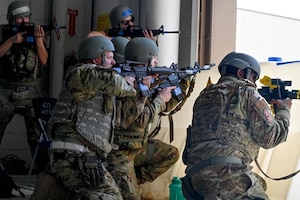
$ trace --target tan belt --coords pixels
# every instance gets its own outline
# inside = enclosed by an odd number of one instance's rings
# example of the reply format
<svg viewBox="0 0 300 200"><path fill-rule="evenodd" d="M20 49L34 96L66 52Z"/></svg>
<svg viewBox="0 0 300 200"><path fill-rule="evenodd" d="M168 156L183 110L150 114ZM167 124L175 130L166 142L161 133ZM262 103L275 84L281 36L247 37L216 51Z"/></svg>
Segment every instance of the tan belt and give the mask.
<svg viewBox="0 0 300 200"><path fill-rule="evenodd" d="M83 145L69 142L59 141L53 141L50 146L50 150L68 150L76 152L84 153L89 151L88 147L87 147Z"/></svg>

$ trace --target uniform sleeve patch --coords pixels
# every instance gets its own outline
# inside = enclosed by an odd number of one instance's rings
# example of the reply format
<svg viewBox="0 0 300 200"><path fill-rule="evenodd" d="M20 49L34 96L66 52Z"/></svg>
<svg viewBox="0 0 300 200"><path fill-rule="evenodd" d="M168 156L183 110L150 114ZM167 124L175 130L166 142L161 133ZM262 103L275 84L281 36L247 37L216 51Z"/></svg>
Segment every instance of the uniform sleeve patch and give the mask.
<svg viewBox="0 0 300 200"><path fill-rule="evenodd" d="M260 99L261 100L258 100L255 102L255 106L259 109L257 110L262 110L267 107L268 107L268 105L264 99Z"/></svg>
<svg viewBox="0 0 300 200"><path fill-rule="evenodd" d="M270 109L266 108L265 108L263 112L265 116L267 121L269 122L273 122L274 121L274 117L273 114Z"/></svg>

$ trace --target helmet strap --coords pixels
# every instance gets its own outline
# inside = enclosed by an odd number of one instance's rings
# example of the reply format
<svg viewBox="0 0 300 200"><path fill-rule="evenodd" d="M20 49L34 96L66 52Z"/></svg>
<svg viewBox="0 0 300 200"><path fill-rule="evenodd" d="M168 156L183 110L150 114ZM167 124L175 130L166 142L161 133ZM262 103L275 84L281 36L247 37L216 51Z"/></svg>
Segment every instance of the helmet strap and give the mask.
<svg viewBox="0 0 300 200"><path fill-rule="evenodd" d="M224 64L221 68L220 73L221 75L225 75L227 71L227 69L225 65Z"/></svg>
<svg viewBox="0 0 300 200"><path fill-rule="evenodd" d="M106 62L106 56L104 51L102 54L101 52L102 60L102 66L105 66Z"/></svg>
<svg viewBox="0 0 300 200"><path fill-rule="evenodd" d="M152 59L150 57L147 62L147 67L152 67L150 66L151 64Z"/></svg>
<svg viewBox="0 0 300 200"><path fill-rule="evenodd" d="M249 80L250 80L250 77L252 70L248 68L246 70L245 78Z"/></svg>

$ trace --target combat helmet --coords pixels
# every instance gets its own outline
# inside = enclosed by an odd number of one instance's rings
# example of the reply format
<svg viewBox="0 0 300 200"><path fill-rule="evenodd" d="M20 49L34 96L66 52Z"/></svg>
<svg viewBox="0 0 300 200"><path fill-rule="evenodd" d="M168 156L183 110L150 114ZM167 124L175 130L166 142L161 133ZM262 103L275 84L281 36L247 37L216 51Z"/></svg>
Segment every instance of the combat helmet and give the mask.
<svg viewBox="0 0 300 200"><path fill-rule="evenodd" d="M122 63L124 62L124 58L125 48L127 44L129 41L129 39L125 37L119 36L115 37L111 40L113 42L115 49L114 55L114 59L115 59L117 63Z"/></svg>
<svg viewBox="0 0 300 200"><path fill-rule="evenodd" d="M259 77L261 72L261 68L260 65L257 60L253 57L247 54L241 53L232 52L228 54L223 58L218 67L220 74L223 75L225 74L227 69L230 68L243 69L241 70L248 69L249 69L255 72L258 76Z"/></svg>
<svg viewBox="0 0 300 200"><path fill-rule="evenodd" d="M10 21L14 18L18 17L22 17L29 16L31 15L31 11L27 2L23 1L13 1L15 2L10 3L7 10L7 20Z"/></svg>
<svg viewBox="0 0 300 200"><path fill-rule="evenodd" d="M152 57L158 55L158 48L155 42L152 40L148 38L142 37L138 37L131 39L128 43L125 48L125 52L124 57L125 60L130 62L130 61L138 63L144 64L150 61L151 61Z"/></svg>
<svg viewBox="0 0 300 200"><path fill-rule="evenodd" d="M78 51L78 56L79 60L83 60L92 59L99 57L99 55L105 52L106 51L115 51L115 49L113 43L107 38L103 36L93 36L85 39L80 43Z"/></svg>
<svg viewBox="0 0 300 200"><path fill-rule="evenodd" d="M112 27L115 28L116 28L117 24L127 17L133 14L133 11L127 6L121 5L119 6L118 6L114 8L110 11L110 22Z"/></svg>

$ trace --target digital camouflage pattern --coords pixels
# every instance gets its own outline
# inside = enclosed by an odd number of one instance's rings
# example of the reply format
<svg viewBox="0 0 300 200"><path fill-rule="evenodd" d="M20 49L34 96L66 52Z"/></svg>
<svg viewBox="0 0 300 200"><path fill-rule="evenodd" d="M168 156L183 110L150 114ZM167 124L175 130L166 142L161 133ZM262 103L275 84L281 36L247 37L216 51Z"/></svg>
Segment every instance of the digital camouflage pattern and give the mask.
<svg viewBox="0 0 300 200"><path fill-rule="evenodd" d="M261 185L266 183L261 181L262 178L255 174L250 171L252 167L244 165L230 164L225 165L212 165L207 167L200 171L189 176L191 182L190 188L195 188L195 191L203 197L213 193L216 196L220 199L232 199L255 200L269 200L269 199L265 192L265 188ZM190 195L187 190L183 188L184 196ZM182 183L187 187L187 185L184 180Z"/></svg>
<svg viewBox="0 0 300 200"><path fill-rule="evenodd" d="M81 136L103 151L107 153L111 152L111 147L113 136L112 134L114 125L113 114L112 112L108 113L103 113L103 106L98 105L104 105L105 98L103 98L103 95L98 95L92 99L81 102L78 102L77 113L76 125L76 129ZM111 98L113 97L108 97Z"/></svg>
<svg viewBox="0 0 300 200"><path fill-rule="evenodd" d="M119 75L114 71L110 69L101 68L91 64L87 64L82 66L79 65L69 71L69 73L66 78L66 82L62 89L59 99L53 111L52 117L49 121L49 125L50 129L56 124L66 123L67 124L74 122L76 127L73 127L81 136L103 151L107 153L111 152L112 132L112 127L114 127L113 113L113 100L114 96L124 96L129 95L133 96L137 93L134 88L128 85L124 78Z"/></svg>
<svg viewBox="0 0 300 200"><path fill-rule="evenodd" d="M217 84L213 84L204 89L194 103L192 125L186 145L186 151L183 159L187 167L186 171L192 182L192 186L200 195L204 196L210 193L215 193L220 199L256 199L253 197L259 197L262 199L268 199L262 186L262 179L258 180L256 175L252 173L249 164L258 156L259 148L271 148L285 141L287 137L290 117L289 108L285 107L279 109L274 117L269 107L264 98L258 92L253 84L246 80L239 80L230 76L223 76ZM199 163L212 157L217 156L234 156L242 159L243 165L226 164L218 166L214 165L206 167L190 175L189 170Z"/></svg>
<svg viewBox="0 0 300 200"><path fill-rule="evenodd" d="M7 126L16 113L22 115L24 119L26 127L27 141L30 147L31 153L33 155L39 140L40 134L39 128L36 122L32 102L34 98L46 96L45 92L43 92L36 87L37 79L41 76L40 71L40 64L36 50L35 43L25 45L25 44L14 44L7 53L0 58L0 114L0 143L2 139ZM0 29L0 45L8 38L3 36L4 33L7 27L1 24ZM37 168L42 167L44 161L40 159L39 153L36 160Z"/></svg>
<svg viewBox="0 0 300 200"><path fill-rule="evenodd" d="M124 199L135 199L133 200L141 199L141 195L139 185L148 182L152 182L159 176L166 172L169 168L173 166L179 158L179 152L177 148L171 145L165 143L159 140L151 139L150 141L145 143L142 147L138 149L122 150L112 150L111 154L108 155L107 161L109 164L108 170L109 170L115 179L121 191L122 195Z"/></svg>
<svg viewBox="0 0 300 200"><path fill-rule="evenodd" d="M82 155L73 154L68 152L68 158L64 160L65 159L58 159L53 161L50 172L64 187L73 192L73 194L84 199L95 200L121 200L122 198L121 194L113 178L109 172L102 166L104 172L102 178L103 181L96 187L92 187L89 182L89 177L83 171L80 167L81 157Z"/></svg>
<svg viewBox="0 0 300 200"><path fill-rule="evenodd" d="M43 95L33 86L11 86L10 88L0 83L0 113L1 111L0 120L0 143L6 128L8 124L11 120L14 114L17 113L23 116L25 121L27 132L27 141L30 147L33 156L37 143L38 144L39 139L39 129L36 123L36 119L34 115L34 112L32 103L32 99L36 98ZM23 90L18 90L22 88Z"/></svg>
<svg viewBox="0 0 300 200"><path fill-rule="evenodd" d="M113 70L90 64L79 64L68 71L58 100L53 110L52 116L49 121L48 130L53 135L53 142L59 141L71 143L77 145L84 146L92 152L96 152L97 160L91 159L85 161L83 149L71 150L51 148L51 162L49 170L52 175L56 178L59 184L61 184L72 193L85 199L119 200L123 199L117 186L114 180L102 163L107 154L111 149L112 132L114 107L113 96L133 96L137 94L133 87L129 86L125 79L119 75ZM47 177L41 183L50 181ZM55 186L54 189L49 188L49 191L55 191ZM87 162L89 163L90 171L87 167ZM37 189L36 194L42 194ZM38 197L42 199L43 195Z"/></svg>
<svg viewBox="0 0 300 200"><path fill-rule="evenodd" d="M179 158L179 152L177 148L172 145L168 144L156 139L149 139L148 143L138 150L134 160L134 165L137 179L139 184L141 184L146 182L150 182L154 181L157 177L161 175L174 165Z"/></svg>
<svg viewBox="0 0 300 200"><path fill-rule="evenodd" d="M112 150L107 159L109 165L108 169L112 174L116 181L120 189L124 199L133 200L137 200L141 199L139 184L154 181L157 177L161 175L174 165L179 158L179 152L176 147L165 143L161 141L148 138L150 126L161 111L167 112L173 109L180 103L173 98L167 104L159 97L148 98L140 96L134 97L117 98L117 118L114 142L119 145L120 150ZM182 81L181 88L184 95L189 87L189 81Z"/></svg>

